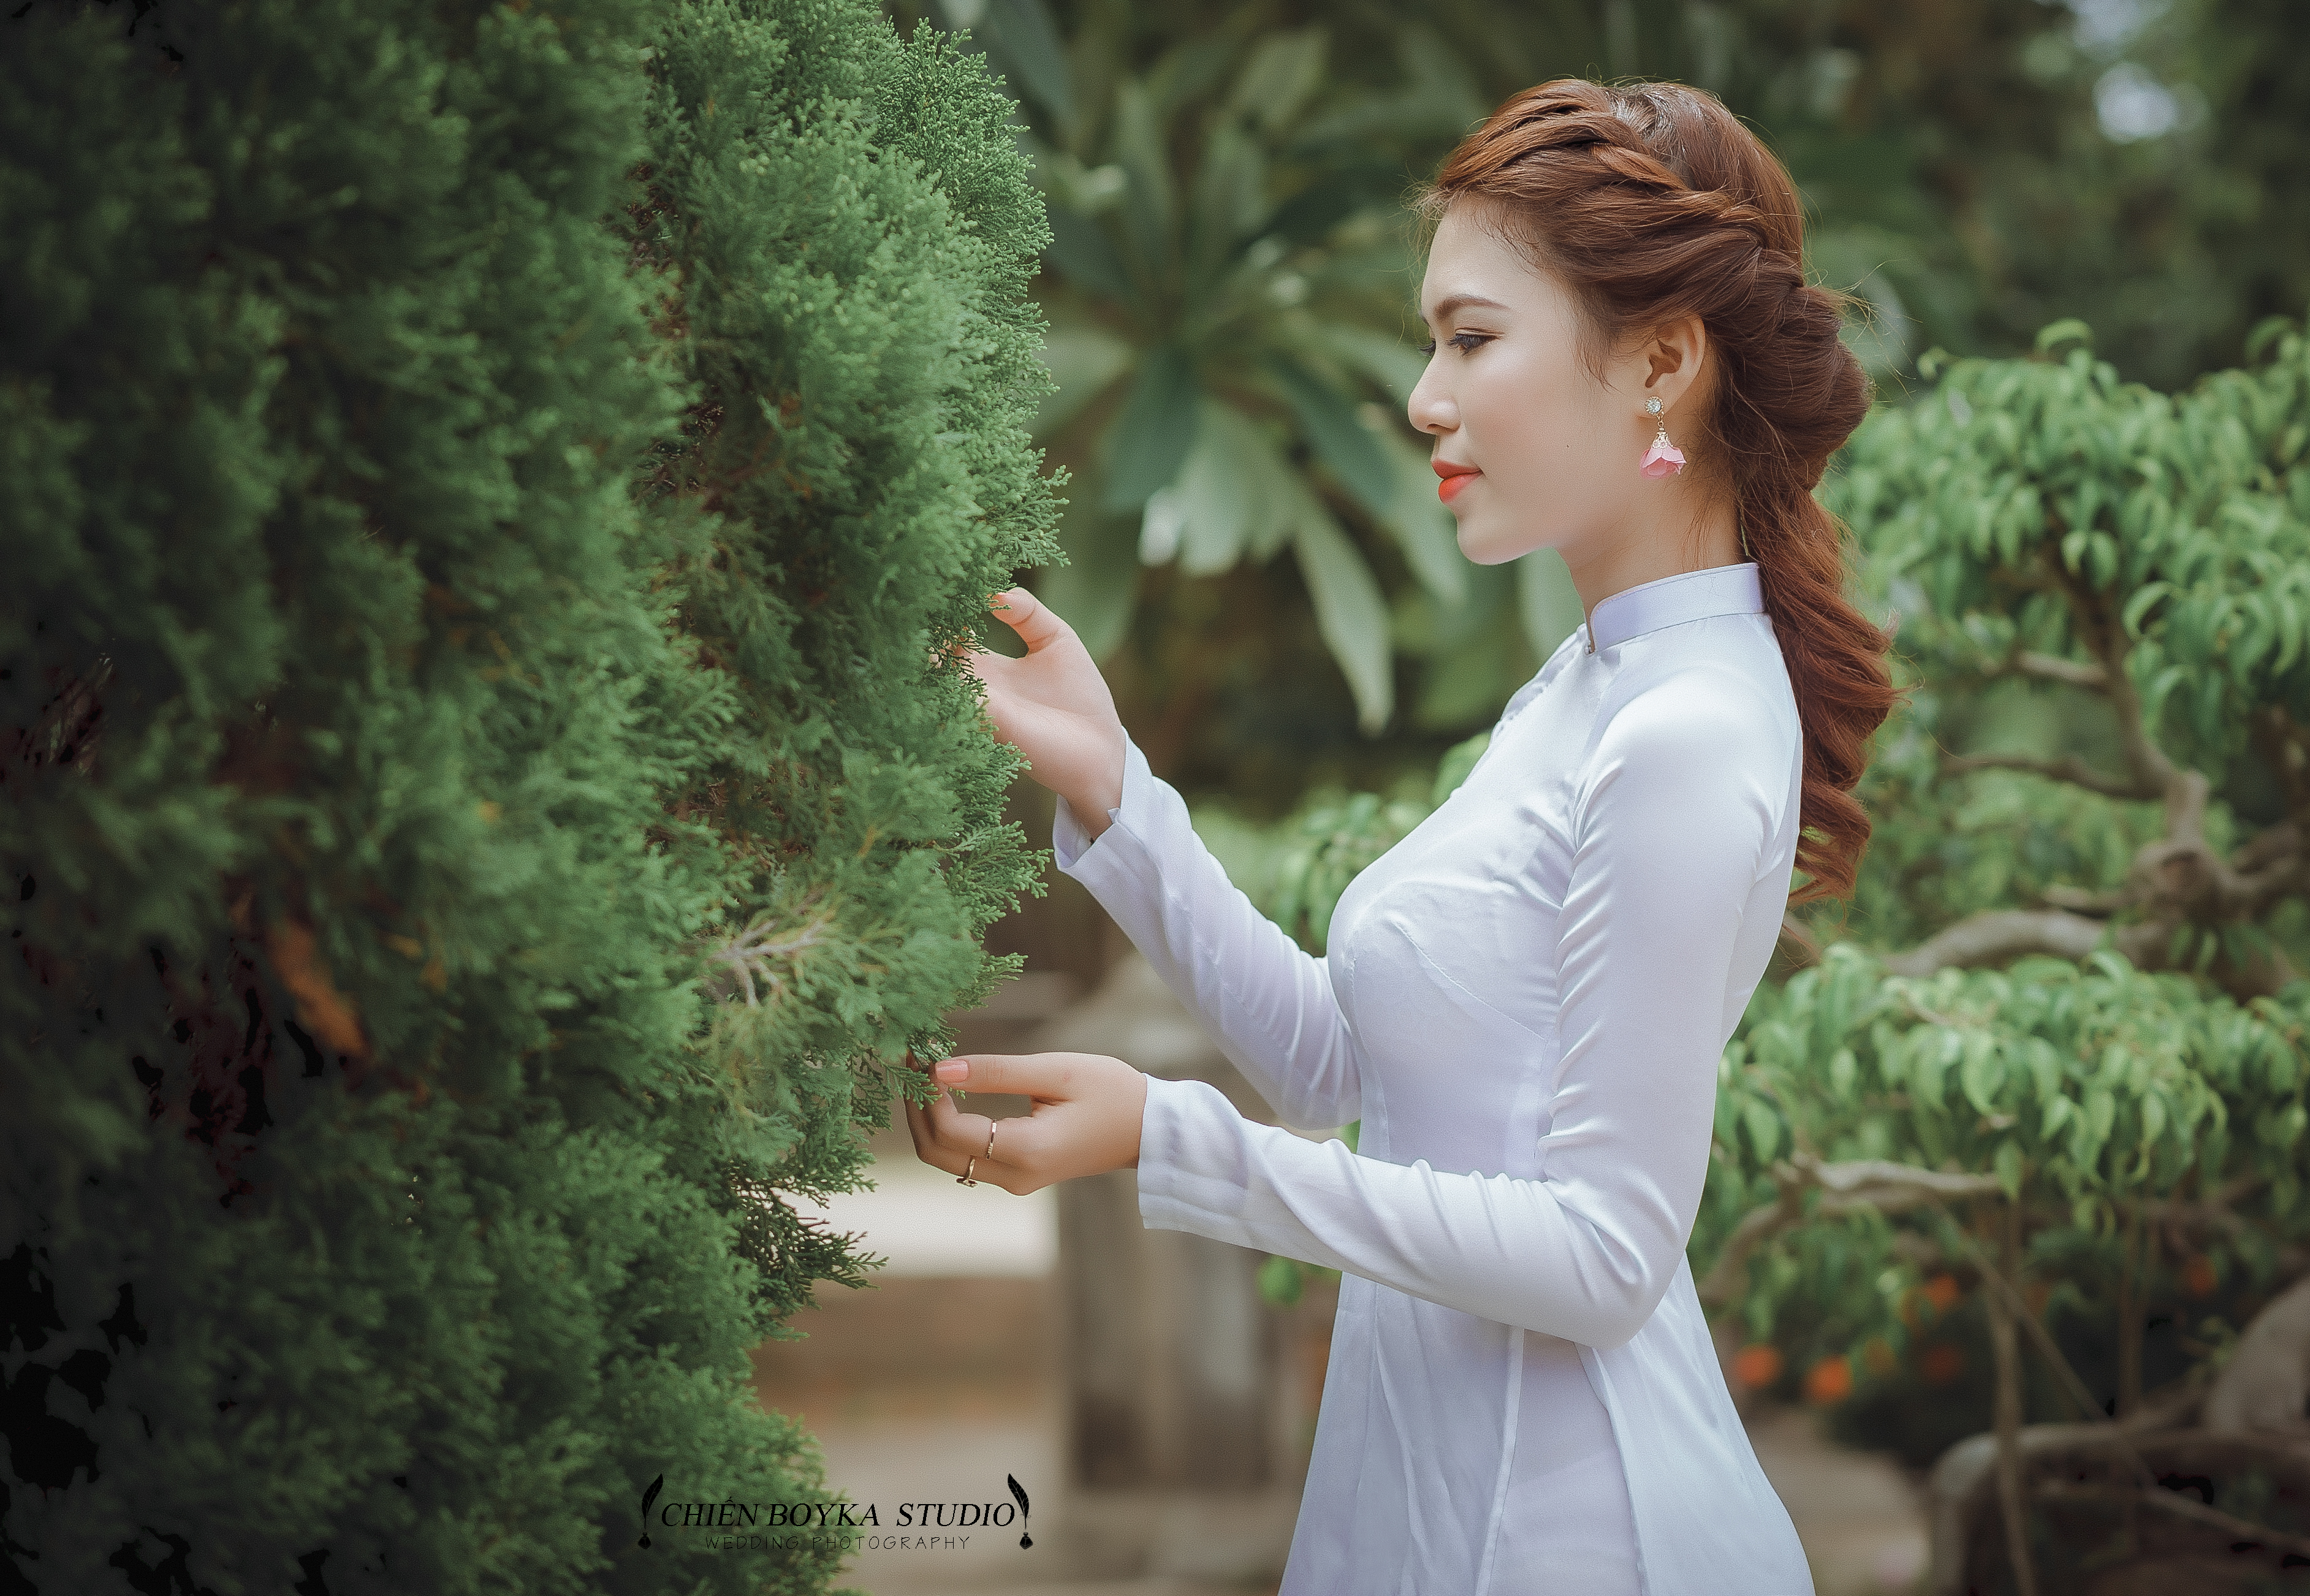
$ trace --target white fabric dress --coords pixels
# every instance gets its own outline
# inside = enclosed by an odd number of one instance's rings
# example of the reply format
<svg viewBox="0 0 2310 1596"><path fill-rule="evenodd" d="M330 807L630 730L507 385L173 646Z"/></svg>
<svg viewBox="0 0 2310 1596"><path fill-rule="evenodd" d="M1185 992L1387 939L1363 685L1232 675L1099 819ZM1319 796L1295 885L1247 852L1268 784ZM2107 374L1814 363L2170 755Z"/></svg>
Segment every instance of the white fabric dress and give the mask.
<svg viewBox="0 0 2310 1596"><path fill-rule="evenodd" d="M1142 1220L1344 1271L1313 1455L1281 1596L1811 1596L1807 1558L1732 1410L1684 1253L1705 1182L1719 1057L1778 937L1797 838L1802 742L1793 698L1752 564L1649 582L1604 602L1515 696L1465 785L1350 886L1332 921L1326 958L1310 958L1233 888L1191 828L1184 803L1131 747L1114 823L1093 842L1062 801L1054 834L1060 867L1092 891L1286 1124L1320 1131L1360 1119L1359 1151L1246 1121L1211 1084L1150 1078L1137 1178Z"/></svg>

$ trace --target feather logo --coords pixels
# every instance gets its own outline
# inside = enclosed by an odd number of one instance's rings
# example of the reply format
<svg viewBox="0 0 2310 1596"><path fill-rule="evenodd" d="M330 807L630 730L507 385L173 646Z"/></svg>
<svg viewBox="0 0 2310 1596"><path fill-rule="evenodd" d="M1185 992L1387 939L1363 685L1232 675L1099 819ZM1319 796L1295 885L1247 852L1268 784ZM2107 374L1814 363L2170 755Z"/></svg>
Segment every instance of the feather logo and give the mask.
<svg viewBox="0 0 2310 1596"><path fill-rule="evenodd" d="M652 1544L647 1530L647 1515L655 1501L662 1490L664 1478L662 1471L648 1486L642 1496L640 1512L643 1531L637 1542L640 1548L648 1548Z"/></svg>
<svg viewBox="0 0 2310 1596"><path fill-rule="evenodd" d="M1019 1504L1021 1513L1022 1532L1020 1544L1022 1548L1031 1548L1033 1542L1030 1535L1025 1531L1025 1523L1030 1510L1027 1493L1013 1475L1006 1473L1006 1479L1010 1491Z"/></svg>

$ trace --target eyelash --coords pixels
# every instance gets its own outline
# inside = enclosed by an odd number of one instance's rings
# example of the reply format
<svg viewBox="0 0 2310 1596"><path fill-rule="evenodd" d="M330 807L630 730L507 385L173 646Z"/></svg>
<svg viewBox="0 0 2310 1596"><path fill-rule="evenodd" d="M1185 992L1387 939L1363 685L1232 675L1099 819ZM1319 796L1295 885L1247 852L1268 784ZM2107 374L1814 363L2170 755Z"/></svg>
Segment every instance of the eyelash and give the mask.
<svg viewBox="0 0 2310 1596"><path fill-rule="evenodd" d="M1446 341L1464 355L1472 353L1483 343L1490 341L1490 335L1463 332L1454 334ZM1437 346L1436 340L1431 339L1421 346L1420 352L1426 357L1433 357Z"/></svg>

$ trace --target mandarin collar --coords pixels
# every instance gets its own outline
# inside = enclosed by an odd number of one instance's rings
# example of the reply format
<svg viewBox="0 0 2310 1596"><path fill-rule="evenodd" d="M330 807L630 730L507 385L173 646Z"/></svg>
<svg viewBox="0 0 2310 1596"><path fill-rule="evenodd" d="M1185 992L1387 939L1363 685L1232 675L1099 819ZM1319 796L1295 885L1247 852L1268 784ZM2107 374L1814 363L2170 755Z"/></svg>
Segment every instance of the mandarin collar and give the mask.
<svg viewBox="0 0 2310 1596"><path fill-rule="evenodd" d="M1759 613L1765 612L1758 566L1750 561L1685 573L1641 584L1605 598L1596 605L1587 623L1590 653L1611 648L1640 635L1669 627L1715 616Z"/></svg>

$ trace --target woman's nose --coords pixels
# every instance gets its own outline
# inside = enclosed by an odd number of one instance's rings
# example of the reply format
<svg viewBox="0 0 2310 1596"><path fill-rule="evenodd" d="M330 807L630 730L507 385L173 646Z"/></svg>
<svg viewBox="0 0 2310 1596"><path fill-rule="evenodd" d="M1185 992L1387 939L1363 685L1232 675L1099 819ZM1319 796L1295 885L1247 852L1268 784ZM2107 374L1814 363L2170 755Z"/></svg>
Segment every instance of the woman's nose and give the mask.
<svg viewBox="0 0 2310 1596"><path fill-rule="evenodd" d="M1426 375L1413 388L1407 403L1407 415L1412 426L1422 432L1436 434L1451 430L1457 426L1456 407Z"/></svg>

